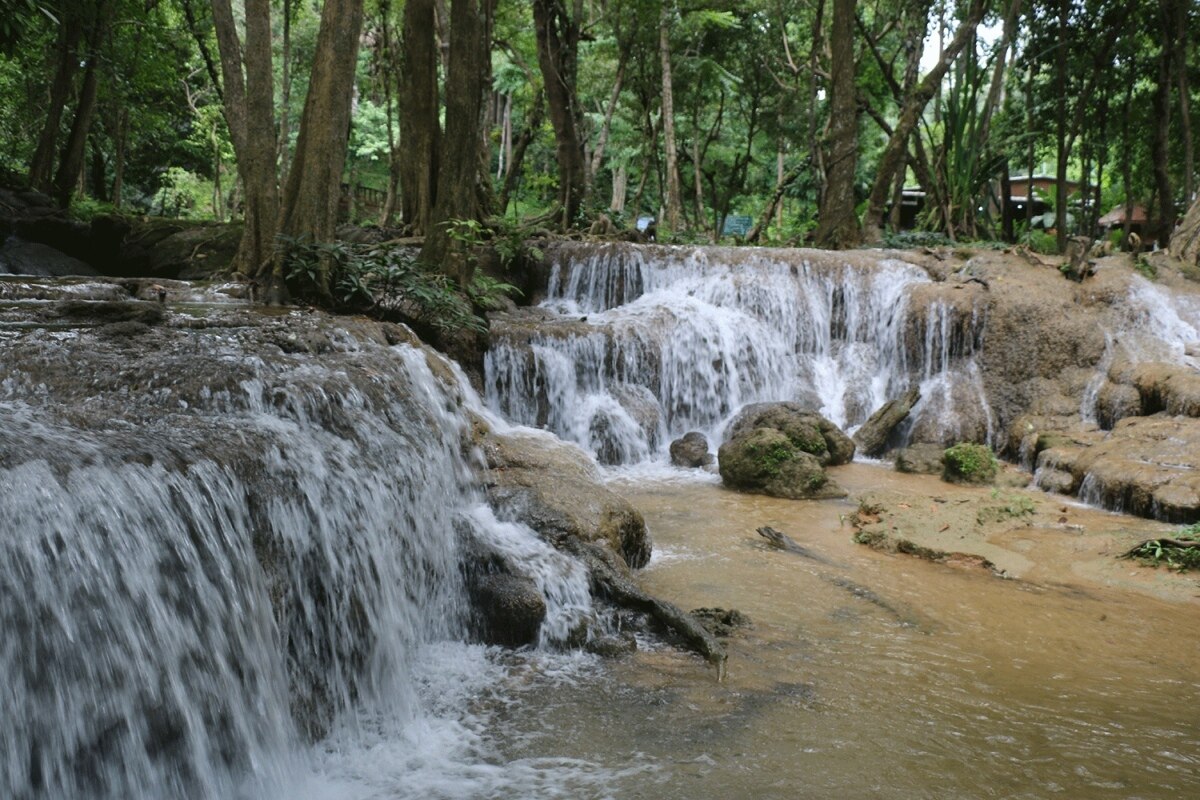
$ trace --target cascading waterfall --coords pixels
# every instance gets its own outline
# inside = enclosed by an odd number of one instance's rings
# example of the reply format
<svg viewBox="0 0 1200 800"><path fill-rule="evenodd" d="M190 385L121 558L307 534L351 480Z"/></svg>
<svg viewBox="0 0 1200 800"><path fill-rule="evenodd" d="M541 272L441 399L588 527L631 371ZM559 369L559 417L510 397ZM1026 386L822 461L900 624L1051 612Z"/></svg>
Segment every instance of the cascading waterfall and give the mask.
<svg viewBox="0 0 1200 800"><path fill-rule="evenodd" d="M458 537L465 530L526 569L548 599L543 641L561 640L591 610L584 569L547 546L526 526L498 521L482 502L461 449L470 390L438 381L423 351L407 345L389 347L334 331L335 360L245 350L237 335L196 333L186 346L204 354L185 377L171 360L137 377L94 374L92 386L157 383L154 390L87 399L56 397L54 385L36 374L7 369L0 392L0 644L0 795L9 798L194 798L475 796L500 791L513 779L487 767L481 732L462 722L470 696L498 679L482 647L463 644L468 616ZM73 337L48 332L27 345L50 361L68 360ZM366 765L383 746L395 751L383 774ZM555 765L531 765L522 773L530 786ZM240 379L202 374L219 362ZM430 681L453 674L456 692ZM569 774L553 782L572 786Z"/></svg>
<svg viewBox="0 0 1200 800"><path fill-rule="evenodd" d="M630 464L661 457L670 439L695 429L715 438L740 408L752 402L790 400L808 404L842 427L853 429L878 407L918 382L929 396L913 416L913 424L936 429L956 422L943 415L952 397L983 404L987 437L993 426L973 357L984 320L973 310L966 320L955 306L931 304L925 338L925 354L905 342L910 289L931 281L923 271L899 260L885 259L862 263L816 252L608 245L557 249L540 318L530 326L519 321L494 326L494 344L486 359L485 399L492 409L521 424L543 426L591 451L603 464Z"/></svg>

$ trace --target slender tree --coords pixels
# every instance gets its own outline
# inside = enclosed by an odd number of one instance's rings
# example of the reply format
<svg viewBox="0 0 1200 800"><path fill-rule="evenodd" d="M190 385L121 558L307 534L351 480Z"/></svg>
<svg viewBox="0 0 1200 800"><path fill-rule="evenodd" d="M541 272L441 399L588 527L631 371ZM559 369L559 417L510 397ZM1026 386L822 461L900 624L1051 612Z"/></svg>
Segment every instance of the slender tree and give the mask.
<svg viewBox="0 0 1200 800"><path fill-rule="evenodd" d="M582 137L583 116L577 93L578 53L583 0L575 0L569 10L564 0L534 0L532 7L537 40L538 60L543 79L550 119L554 130L558 171L558 222L565 229L575 223L586 193L587 172Z"/></svg>
<svg viewBox="0 0 1200 800"><path fill-rule="evenodd" d="M830 34L831 63L830 100L830 150L827 165L827 181L815 236L817 246L842 249L857 246L862 240L862 234L855 208L855 183L857 171L859 107L855 85L856 65L854 39L855 0L832 0L832 18Z"/></svg>

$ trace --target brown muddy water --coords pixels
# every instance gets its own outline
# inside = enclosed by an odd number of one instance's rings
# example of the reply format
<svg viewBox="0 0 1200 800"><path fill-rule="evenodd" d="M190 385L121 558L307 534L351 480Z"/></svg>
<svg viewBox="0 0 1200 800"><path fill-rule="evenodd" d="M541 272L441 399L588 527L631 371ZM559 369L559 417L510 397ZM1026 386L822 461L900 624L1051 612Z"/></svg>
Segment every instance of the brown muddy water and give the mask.
<svg viewBox="0 0 1200 800"><path fill-rule="evenodd" d="M611 663L588 680L533 680L508 750L513 760L547 753L610 767L615 773L600 795L623 798L1200 798L1200 584L1194 576L1169 575L1111 559L1106 533L1148 523L1071 506L1071 528L992 532L983 547L1010 554L1008 580L978 568L958 568L875 551L853 543L847 519L856 501L799 502L744 495L694 480L626 479L614 483L646 515L659 553L641 577L646 588L687 608L714 606L740 609L754 624L730 639L728 677L722 684L697 658L660 648ZM909 497L912 506L935 495L950 503L984 490L959 490L932 478L900 477L880 466L857 464L837 471L836 478L854 495L884 487ZM754 530L770 524L830 562L822 563L766 547ZM1059 505L1058 499L1032 493L1038 503Z"/></svg>

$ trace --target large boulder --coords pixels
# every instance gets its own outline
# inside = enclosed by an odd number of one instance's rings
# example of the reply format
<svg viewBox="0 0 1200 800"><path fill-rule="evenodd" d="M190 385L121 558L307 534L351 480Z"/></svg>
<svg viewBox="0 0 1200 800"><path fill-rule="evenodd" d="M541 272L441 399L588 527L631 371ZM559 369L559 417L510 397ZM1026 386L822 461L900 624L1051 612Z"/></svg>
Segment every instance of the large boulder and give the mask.
<svg viewBox="0 0 1200 800"><path fill-rule="evenodd" d="M784 434L795 448L816 457L821 466L841 465L849 462L853 459L856 447L854 441L829 420L799 403L786 402L752 404L744 408L730 426L727 436L727 441L741 438L758 429L774 429Z"/></svg>
<svg viewBox="0 0 1200 800"><path fill-rule="evenodd" d="M25 241L14 236L7 239L0 246L0 274L25 275L47 277L78 276L93 276L99 273L89 265L58 250L45 244Z"/></svg>
<svg viewBox="0 0 1200 800"><path fill-rule="evenodd" d="M508 435L495 433L483 421L477 421L474 441L483 451L487 468L483 476L492 503L503 516L524 522L560 549L568 549L566 539L603 543L620 555L630 568L640 568L649 561L652 545L643 517L629 502L605 486L596 465L584 451L547 433L531 431Z"/></svg>
<svg viewBox="0 0 1200 800"><path fill-rule="evenodd" d="M701 432L692 431L687 433L682 437L673 441L670 445L670 456L672 465L690 468L698 468L710 465L714 459L709 449L709 444L706 438Z"/></svg>
<svg viewBox="0 0 1200 800"><path fill-rule="evenodd" d="M889 438L893 430L907 418L912 409L920 399L919 389L914 387L899 397L887 402L872 414L852 437L863 455L874 457L880 456L886 451Z"/></svg>
<svg viewBox="0 0 1200 800"><path fill-rule="evenodd" d="M742 433L725 442L719 450L719 469L725 485L735 489L791 499L819 499L846 496L846 492L828 479L820 459L815 455L800 448L788 435L776 428L764 427Z"/></svg>

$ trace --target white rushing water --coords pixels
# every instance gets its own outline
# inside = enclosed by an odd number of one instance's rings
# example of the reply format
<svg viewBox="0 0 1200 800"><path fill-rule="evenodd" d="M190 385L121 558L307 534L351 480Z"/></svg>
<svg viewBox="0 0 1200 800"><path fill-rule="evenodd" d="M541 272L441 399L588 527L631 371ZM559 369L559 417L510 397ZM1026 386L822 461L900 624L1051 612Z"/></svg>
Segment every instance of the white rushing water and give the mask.
<svg viewBox="0 0 1200 800"><path fill-rule="evenodd" d="M243 352L231 337L216 347L252 377L180 398L165 388L147 399L162 406L139 415L136 398L118 418L88 417L87 404L59 404L38 377L8 370L0 389L0 646L0 796L7 798L447 798L531 796L547 785L567 792L603 779L606 773L585 762L547 759L501 768L490 732L512 670L493 649L467 643L469 608L462 573L461 536L468 535L523 569L547 597L543 644L561 641L591 610L585 571L521 525L499 521L483 503L461 450L469 392L438 381L420 349L359 344L345 336L335 367L300 357L274 363ZM564 671L589 669L587 657L544 655Z"/></svg>
<svg viewBox="0 0 1200 800"><path fill-rule="evenodd" d="M807 404L843 428L856 428L876 409L911 386L921 386L923 397L907 427L947 438L990 438L994 433L974 356L983 322L975 309L964 313L951 304L931 303L926 319L909 320L910 289L930 281L922 270L896 259L860 264L817 252L708 248L591 247L558 251L542 308L554 315L533 331L500 328L486 362L486 401L491 408L522 424L543 426L592 452L604 464L634 464L662 457L670 440L695 429L715 439L735 413L749 403L786 400ZM949 413L965 404L985 409L983 433Z"/></svg>

